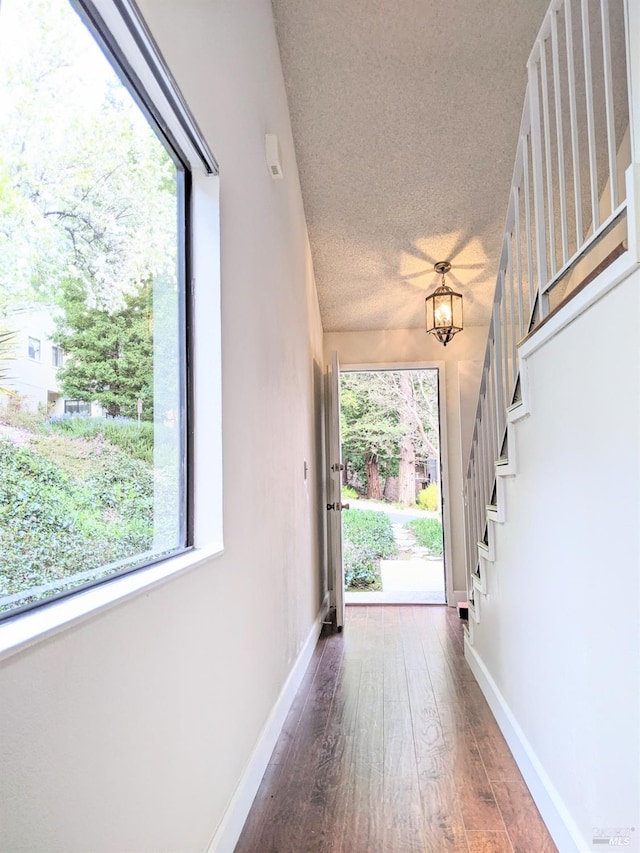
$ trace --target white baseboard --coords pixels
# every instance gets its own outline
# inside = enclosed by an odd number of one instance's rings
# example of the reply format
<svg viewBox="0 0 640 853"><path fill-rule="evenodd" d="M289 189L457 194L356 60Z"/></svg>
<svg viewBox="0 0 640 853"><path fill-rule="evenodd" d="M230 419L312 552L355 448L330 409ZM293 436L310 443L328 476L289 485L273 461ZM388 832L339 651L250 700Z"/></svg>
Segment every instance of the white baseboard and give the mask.
<svg viewBox="0 0 640 853"><path fill-rule="evenodd" d="M300 653L284 685L258 740L248 764L222 820L207 849L207 853L233 853L238 840L290 708L310 662L320 633L327 608L326 598L316 618Z"/></svg>
<svg viewBox="0 0 640 853"><path fill-rule="evenodd" d="M449 597L447 602L450 606L455 607L458 603L462 602L466 602L468 597L468 592L465 590L454 590L452 596Z"/></svg>
<svg viewBox="0 0 640 853"><path fill-rule="evenodd" d="M591 850L550 779L504 698L475 648L471 646L465 636L465 657L492 711L546 825L558 849L564 853L586 853Z"/></svg>

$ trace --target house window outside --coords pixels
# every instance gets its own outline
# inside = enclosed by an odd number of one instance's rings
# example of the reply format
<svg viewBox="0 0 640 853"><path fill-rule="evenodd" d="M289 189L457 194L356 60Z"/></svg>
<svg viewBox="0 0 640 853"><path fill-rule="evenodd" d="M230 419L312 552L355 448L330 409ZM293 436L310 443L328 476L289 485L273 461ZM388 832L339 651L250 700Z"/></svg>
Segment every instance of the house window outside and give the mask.
<svg viewBox="0 0 640 853"><path fill-rule="evenodd" d="M64 400L64 411L65 415L72 415L91 416L91 403L79 400Z"/></svg>
<svg viewBox="0 0 640 853"><path fill-rule="evenodd" d="M34 337L28 336L28 357L34 360L40 361L41 355L41 344L40 340Z"/></svg>
<svg viewBox="0 0 640 853"><path fill-rule="evenodd" d="M190 463L187 436L187 275L190 172L179 145L158 129L166 125L143 91L132 94L122 80L139 79L105 58L111 34L93 30L105 20L89 0L3 0L0 9L0 157L11 216L0 239L0 292L4 314L22 305L54 305L56 318L52 359L65 403L65 415L88 415L95 400L105 414L105 418L50 417L45 433L16 444L0 428L0 619L92 585L190 548ZM40 360L40 340L29 337L29 358Z"/></svg>
<svg viewBox="0 0 640 853"><path fill-rule="evenodd" d="M52 366L59 368L63 366L64 360L64 354L62 348L54 345L52 348Z"/></svg>

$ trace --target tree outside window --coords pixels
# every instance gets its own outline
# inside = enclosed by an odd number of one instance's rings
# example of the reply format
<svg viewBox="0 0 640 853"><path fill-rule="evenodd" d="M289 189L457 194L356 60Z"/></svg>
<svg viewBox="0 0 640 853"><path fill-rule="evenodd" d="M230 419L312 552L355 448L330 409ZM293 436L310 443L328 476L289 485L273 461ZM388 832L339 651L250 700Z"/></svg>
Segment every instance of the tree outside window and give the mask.
<svg viewBox="0 0 640 853"><path fill-rule="evenodd" d="M49 309L56 326L51 357L58 394L67 399L64 416L47 416L48 386L40 413L20 411L19 399L0 407L0 613L9 612L164 557L186 548L186 491L184 275L186 198L183 160L151 124L67 0L1 0L0 15L0 331L17 308ZM29 337L28 356L41 361L41 340ZM89 417L94 402L99 403L105 417Z"/></svg>

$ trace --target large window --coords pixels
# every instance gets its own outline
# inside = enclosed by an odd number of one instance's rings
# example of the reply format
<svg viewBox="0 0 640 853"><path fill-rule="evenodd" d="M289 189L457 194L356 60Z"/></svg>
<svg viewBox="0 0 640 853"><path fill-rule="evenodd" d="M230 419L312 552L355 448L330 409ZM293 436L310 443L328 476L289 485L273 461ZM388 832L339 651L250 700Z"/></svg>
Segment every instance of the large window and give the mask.
<svg viewBox="0 0 640 853"><path fill-rule="evenodd" d="M189 487L186 281L189 175L184 157L158 110L118 49L118 63L104 55L115 41L93 3L62 0L1 0L0 23L0 332L10 333L17 308L48 312L58 393L68 399L64 416L47 412L47 387L37 388L9 347L0 352L0 611L5 616L175 554L189 546ZM104 417L86 417L94 402Z"/></svg>

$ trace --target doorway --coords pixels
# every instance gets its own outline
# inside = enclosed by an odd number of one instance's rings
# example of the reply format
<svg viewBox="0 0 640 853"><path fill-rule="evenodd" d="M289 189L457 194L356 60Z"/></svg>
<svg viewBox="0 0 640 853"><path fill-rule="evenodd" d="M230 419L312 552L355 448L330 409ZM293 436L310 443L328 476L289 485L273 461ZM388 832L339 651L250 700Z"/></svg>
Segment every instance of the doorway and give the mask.
<svg viewBox="0 0 640 853"><path fill-rule="evenodd" d="M340 373L340 419L343 469L341 484L343 507L350 510L342 513L343 561L345 584L345 604L446 604L442 485L440 391L440 372L436 367L412 369L345 370Z"/></svg>

